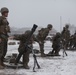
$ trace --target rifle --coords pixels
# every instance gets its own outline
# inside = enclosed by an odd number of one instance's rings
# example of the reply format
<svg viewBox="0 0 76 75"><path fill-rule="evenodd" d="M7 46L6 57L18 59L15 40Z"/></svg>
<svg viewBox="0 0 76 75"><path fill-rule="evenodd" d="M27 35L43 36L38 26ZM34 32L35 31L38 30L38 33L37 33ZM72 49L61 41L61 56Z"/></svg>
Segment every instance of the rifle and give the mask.
<svg viewBox="0 0 76 75"><path fill-rule="evenodd" d="M38 26L35 24L34 24L32 29L31 30L30 34L29 34L28 38L23 47L21 47L21 51L22 49L23 51L19 53L16 59L15 64L16 66L18 64L21 57L25 51L26 48L28 48L28 44L33 34Z"/></svg>

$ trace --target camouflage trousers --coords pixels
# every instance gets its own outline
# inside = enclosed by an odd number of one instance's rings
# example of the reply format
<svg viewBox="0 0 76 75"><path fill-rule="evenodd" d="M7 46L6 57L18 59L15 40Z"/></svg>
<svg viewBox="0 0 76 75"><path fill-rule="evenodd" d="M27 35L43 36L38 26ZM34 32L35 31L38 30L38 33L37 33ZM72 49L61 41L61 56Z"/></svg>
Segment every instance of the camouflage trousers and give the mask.
<svg viewBox="0 0 76 75"><path fill-rule="evenodd" d="M23 55L23 66L28 65L29 59L29 55L30 53L28 49Z"/></svg>
<svg viewBox="0 0 76 75"><path fill-rule="evenodd" d="M40 43L39 44L41 54L44 54L44 43L42 42Z"/></svg>
<svg viewBox="0 0 76 75"><path fill-rule="evenodd" d="M58 46L53 46L53 49L51 53L54 54L55 54L59 55L60 47Z"/></svg>
<svg viewBox="0 0 76 75"><path fill-rule="evenodd" d="M5 56L7 52L7 41L3 39L2 40L0 43L0 60L3 61Z"/></svg>

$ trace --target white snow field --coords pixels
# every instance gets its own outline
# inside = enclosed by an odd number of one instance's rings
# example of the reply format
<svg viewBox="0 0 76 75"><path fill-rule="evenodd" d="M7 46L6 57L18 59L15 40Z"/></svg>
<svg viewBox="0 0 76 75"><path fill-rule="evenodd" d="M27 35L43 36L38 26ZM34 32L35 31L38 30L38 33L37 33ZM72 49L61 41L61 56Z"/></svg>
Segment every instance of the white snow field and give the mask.
<svg viewBox="0 0 76 75"><path fill-rule="evenodd" d="M53 56L47 57L42 57L44 58L40 57L37 57L38 63L40 64L41 68L42 69L37 69L36 67L36 72L33 72L32 68L33 70L33 57L31 53L30 55L30 59L29 63L30 69L28 70L20 68L18 69L13 69L9 68L11 69L5 68L7 69L0 70L0 75L76 75L76 52L74 51L67 51L68 55L69 56L65 56L63 59L63 54L61 49L60 54L62 56L57 56L51 57ZM8 47L8 51L7 56L12 54L13 53L19 53L17 51L18 45L11 45L9 46ZM52 50L51 45L51 44L48 40L45 44L45 53L47 53ZM39 49L39 47L37 43L35 43L34 46L35 49Z"/></svg>

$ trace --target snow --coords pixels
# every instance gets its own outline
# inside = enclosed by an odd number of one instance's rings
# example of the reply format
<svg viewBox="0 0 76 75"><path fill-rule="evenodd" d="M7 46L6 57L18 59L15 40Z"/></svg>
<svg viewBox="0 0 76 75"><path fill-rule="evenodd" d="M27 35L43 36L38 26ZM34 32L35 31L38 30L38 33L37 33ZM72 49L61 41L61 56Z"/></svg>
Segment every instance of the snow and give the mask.
<svg viewBox="0 0 76 75"><path fill-rule="evenodd" d="M33 57L31 53L30 55L30 59L29 63L30 69L28 70L20 68L14 69L7 69L7 68L3 70L0 70L0 75L76 75L76 52L74 51L67 51L68 56L63 57L62 51L63 52L61 49L60 54L62 56L57 56L53 57L49 56L51 57L42 57L44 58L40 57L37 57L38 62L41 67L41 69L37 69L36 67L36 72L33 72L32 67L33 69ZM17 49L18 47L17 43L16 45L12 45L8 46L8 51L7 55L11 55L13 53L18 53ZM51 42L47 41L46 43L45 41L45 46L44 50L45 48L45 53L47 53L52 50L51 45L52 45ZM38 43L34 43L33 45L35 49L39 49Z"/></svg>

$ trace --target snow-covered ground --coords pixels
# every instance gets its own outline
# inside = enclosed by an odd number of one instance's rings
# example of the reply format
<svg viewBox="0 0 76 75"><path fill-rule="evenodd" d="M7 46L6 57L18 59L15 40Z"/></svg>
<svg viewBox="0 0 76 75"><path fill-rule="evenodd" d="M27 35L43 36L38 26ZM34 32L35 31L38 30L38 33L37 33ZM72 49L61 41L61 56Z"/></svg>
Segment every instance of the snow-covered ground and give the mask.
<svg viewBox="0 0 76 75"><path fill-rule="evenodd" d="M62 49L60 52L60 55L62 56L55 57L57 56L53 57L49 56L51 57L42 57L44 58L40 57L37 57L39 63L41 67L41 69L37 69L36 67L36 72L34 72L32 71L33 65L33 58L31 53L30 58L29 64L30 68L29 70L18 68L20 69L8 69L0 70L0 75L76 75L76 52L74 51L75 52L71 51L67 51L68 55L66 58L66 55L63 59ZM8 51L7 55L11 55L13 53L18 53L17 49L18 47L18 45L12 45L8 46ZM45 44L45 48L43 49L45 49L45 53L47 53L52 50L51 45L51 44L48 40ZM35 49L39 49L39 47L37 43L35 43L34 46Z"/></svg>

